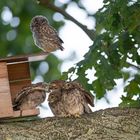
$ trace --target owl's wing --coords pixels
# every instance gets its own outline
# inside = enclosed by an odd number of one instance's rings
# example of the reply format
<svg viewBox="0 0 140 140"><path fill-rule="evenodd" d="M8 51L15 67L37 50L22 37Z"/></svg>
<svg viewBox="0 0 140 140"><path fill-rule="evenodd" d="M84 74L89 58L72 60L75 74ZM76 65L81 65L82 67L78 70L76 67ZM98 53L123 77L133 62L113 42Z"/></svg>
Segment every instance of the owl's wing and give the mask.
<svg viewBox="0 0 140 140"><path fill-rule="evenodd" d="M94 106L94 96L90 93L86 91L83 91L83 93L88 104L90 104L93 108Z"/></svg>
<svg viewBox="0 0 140 140"><path fill-rule="evenodd" d="M54 90L49 94L48 101L49 106L51 110L54 115L60 117L65 116L66 112L65 114L65 105L62 100L62 94L61 90L55 89L57 90Z"/></svg>
<svg viewBox="0 0 140 140"><path fill-rule="evenodd" d="M85 90L79 82L75 81L72 81L74 82L70 82L74 85L74 87L80 90L81 92L81 94L82 92L85 98L87 103L91 105L93 108L94 106L94 96L90 93Z"/></svg>
<svg viewBox="0 0 140 140"><path fill-rule="evenodd" d="M40 44L37 38L39 38L39 37L38 33L34 33L33 31L33 36L32 34L35 45L39 47L40 49ZM41 47L41 49L42 49L42 48Z"/></svg>
<svg viewBox="0 0 140 140"><path fill-rule="evenodd" d="M58 35L57 31L51 26L49 26L51 27L47 29L50 30L48 32L50 36L55 38L55 39L60 41L60 43L65 43L63 41Z"/></svg>
<svg viewBox="0 0 140 140"><path fill-rule="evenodd" d="M33 84L22 88L20 92L18 93L17 94L13 102L13 107L16 108L16 107L21 105L25 99L27 100L29 95L32 94L34 94L30 96L35 96L38 101L37 97L38 99L38 97L41 98L41 97L37 96L39 92L39 95L43 95L42 96L42 100L45 100L46 96L45 92L46 92L48 88L49 88L47 83L36 83L38 84Z"/></svg>
<svg viewBox="0 0 140 140"><path fill-rule="evenodd" d="M47 27L46 34L48 40L49 38L49 41L53 41L53 43L56 43L58 45L61 50L65 50L64 49L62 46L63 41L58 35L57 31L51 26L50 25L48 29Z"/></svg>
<svg viewBox="0 0 140 140"><path fill-rule="evenodd" d="M92 111L86 102L85 104L84 102L84 112L87 113L92 113Z"/></svg>
<svg viewBox="0 0 140 140"><path fill-rule="evenodd" d="M22 90L18 93L17 94L13 102L13 107L14 107L22 103L23 99L28 95L30 90L31 90L31 87L30 86L22 88Z"/></svg>

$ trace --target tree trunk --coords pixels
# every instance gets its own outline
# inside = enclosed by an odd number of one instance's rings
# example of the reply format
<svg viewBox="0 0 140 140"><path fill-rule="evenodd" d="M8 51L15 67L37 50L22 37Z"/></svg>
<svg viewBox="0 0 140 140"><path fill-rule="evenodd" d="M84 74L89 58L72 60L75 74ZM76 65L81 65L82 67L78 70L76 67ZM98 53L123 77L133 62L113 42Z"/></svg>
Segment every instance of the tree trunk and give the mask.
<svg viewBox="0 0 140 140"><path fill-rule="evenodd" d="M15 122L5 122L1 120L0 121L0 140L126 140L140 140L140 109L136 108L109 108L111 109L107 109L94 112L93 113L88 115L84 115L78 118L55 118L57 117L29 121Z"/></svg>

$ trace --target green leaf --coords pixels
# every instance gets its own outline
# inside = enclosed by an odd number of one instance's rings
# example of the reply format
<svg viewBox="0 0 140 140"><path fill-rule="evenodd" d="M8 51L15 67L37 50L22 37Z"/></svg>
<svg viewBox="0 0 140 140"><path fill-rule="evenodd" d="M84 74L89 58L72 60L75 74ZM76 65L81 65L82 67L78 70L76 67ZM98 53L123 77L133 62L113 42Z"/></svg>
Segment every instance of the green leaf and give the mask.
<svg viewBox="0 0 140 140"><path fill-rule="evenodd" d="M124 88L124 92L128 92L127 93L128 96L132 96L132 98L134 94L135 95L140 94L140 75L135 75L135 78L129 82L129 84Z"/></svg>
<svg viewBox="0 0 140 140"><path fill-rule="evenodd" d="M95 94L96 92L96 97L99 99L103 97L106 92L102 85L101 79L99 79L95 80L92 84L94 89Z"/></svg>

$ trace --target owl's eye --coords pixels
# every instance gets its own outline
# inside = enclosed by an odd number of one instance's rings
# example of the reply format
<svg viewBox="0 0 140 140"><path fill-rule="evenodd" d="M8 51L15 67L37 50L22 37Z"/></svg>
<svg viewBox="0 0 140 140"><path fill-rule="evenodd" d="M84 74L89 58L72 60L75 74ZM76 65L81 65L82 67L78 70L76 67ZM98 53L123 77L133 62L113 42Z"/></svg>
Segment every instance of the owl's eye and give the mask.
<svg viewBox="0 0 140 140"><path fill-rule="evenodd" d="M68 87L70 87L70 84L68 83L65 85Z"/></svg>
<svg viewBox="0 0 140 140"><path fill-rule="evenodd" d="M51 95L51 99L54 99L54 95Z"/></svg>
<svg viewBox="0 0 140 140"><path fill-rule="evenodd" d="M37 17L36 19L35 17L34 22L37 23L38 21Z"/></svg>
<svg viewBox="0 0 140 140"><path fill-rule="evenodd" d="M43 19L43 22L46 22L46 19Z"/></svg>
<svg viewBox="0 0 140 140"><path fill-rule="evenodd" d="M43 18L42 21L42 23L45 23L46 21L47 20Z"/></svg>
<svg viewBox="0 0 140 140"><path fill-rule="evenodd" d="M70 83L66 83L65 86L66 90L67 89L71 88L71 84Z"/></svg>

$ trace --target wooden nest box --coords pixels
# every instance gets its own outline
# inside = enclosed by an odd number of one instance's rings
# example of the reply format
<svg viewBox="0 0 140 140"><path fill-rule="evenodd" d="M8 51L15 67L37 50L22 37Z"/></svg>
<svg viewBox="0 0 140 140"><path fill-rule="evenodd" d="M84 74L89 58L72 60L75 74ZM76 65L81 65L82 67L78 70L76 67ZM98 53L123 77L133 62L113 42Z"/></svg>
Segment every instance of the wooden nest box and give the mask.
<svg viewBox="0 0 140 140"><path fill-rule="evenodd" d="M9 57L1 59L0 60L0 118L14 117L29 116L38 115L39 113L39 109L25 110L21 112L20 110L16 111L14 111L12 106L12 102L15 97L16 94L20 91L22 87L26 86L31 85L31 81L30 70L29 62L33 61L44 60L42 59L46 58L47 54L43 53L36 55L28 55L13 57Z"/></svg>

